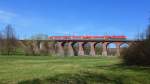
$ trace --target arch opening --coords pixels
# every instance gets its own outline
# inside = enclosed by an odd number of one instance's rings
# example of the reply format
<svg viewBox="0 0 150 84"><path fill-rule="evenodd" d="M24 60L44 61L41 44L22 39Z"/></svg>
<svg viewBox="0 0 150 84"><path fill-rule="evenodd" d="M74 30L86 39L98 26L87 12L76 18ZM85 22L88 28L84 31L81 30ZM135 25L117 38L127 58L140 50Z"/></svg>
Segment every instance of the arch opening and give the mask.
<svg viewBox="0 0 150 84"><path fill-rule="evenodd" d="M95 46L95 51L96 55L102 55L102 43L96 43Z"/></svg>
<svg viewBox="0 0 150 84"><path fill-rule="evenodd" d="M129 44L127 43L122 43L120 46L120 48L128 48L129 46Z"/></svg>
<svg viewBox="0 0 150 84"><path fill-rule="evenodd" d="M123 43L120 45L120 49L121 55L123 51L129 47L129 44L127 43Z"/></svg>
<svg viewBox="0 0 150 84"><path fill-rule="evenodd" d="M108 43L107 46L107 51L108 55L113 56L115 56L117 52L116 48L116 44L114 43Z"/></svg>
<svg viewBox="0 0 150 84"><path fill-rule="evenodd" d="M72 45L75 57L76 56L78 56L79 44L77 43L73 43Z"/></svg>
<svg viewBox="0 0 150 84"><path fill-rule="evenodd" d="M90 44L88 43L84 43L83 46L84 51L85 55L89 55L90 53Z"/></svg>

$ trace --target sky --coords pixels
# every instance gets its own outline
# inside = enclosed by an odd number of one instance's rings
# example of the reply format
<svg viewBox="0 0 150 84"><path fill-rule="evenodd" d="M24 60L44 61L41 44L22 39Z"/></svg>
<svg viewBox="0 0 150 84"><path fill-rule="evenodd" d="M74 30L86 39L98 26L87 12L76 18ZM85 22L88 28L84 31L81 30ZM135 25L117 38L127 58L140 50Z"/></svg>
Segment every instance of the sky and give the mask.
<svg viewBox="0 0 150 84"><path fill-rule="evenodd" d="M138 32L144 32L147 27L149 23L150 11L150 0L0 0L0 30L4 28L5 28L6 25L11 24L12 26L15 30L19 38L27 38L33 35L38 34L46 34L50 36L53 35L123 35L128 36L129 39L134 39Z"/></svg>

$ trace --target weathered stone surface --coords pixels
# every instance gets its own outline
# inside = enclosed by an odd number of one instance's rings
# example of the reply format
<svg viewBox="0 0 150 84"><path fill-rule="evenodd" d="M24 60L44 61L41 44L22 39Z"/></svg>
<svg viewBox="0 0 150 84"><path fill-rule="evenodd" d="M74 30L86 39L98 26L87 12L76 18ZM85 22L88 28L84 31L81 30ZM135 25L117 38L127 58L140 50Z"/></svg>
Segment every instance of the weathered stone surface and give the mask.
<svg viewBox="0 0 150 84"><path fill-rule="evenodd" d="M64 56L64 51L63 46L63 42L57 42L58 50L57 55L60 56Z"/></svg>
<svg viewBox="0 0 150 84"><path fill-rule="evenodd" d="M107 56L107 44L109 43L105 42L103 43L102 44L102 54L103 56Z"/></svg>
<svg viewBox="0 0 150 84"><path fill-rule="evenodd" d="M78 42L79 50L78 49L78 54L79 56L83 56L84 54L83 43L85 42Z"/></svg>
<svg viewBox="0 0 150 84"><path fill-rule="evenodd" d="M67 52L68 56L74 56L74 51L72 46L72 42L69 42L67 48L68 46L68 54Z"/></svg>
<svg viewBox="0 0 150 84"><path fill-rule="evenodd" d="M95 50L95 42L89 42L90 46L90 54L91 56L95 56L96 55Z"/></svg>
<svg viewBox="0 0 150 84"><path fill-rule="evenodd" d="M119 42L114 43L116 44L116 56L120 56L120 47L121 43Z"/></svg>

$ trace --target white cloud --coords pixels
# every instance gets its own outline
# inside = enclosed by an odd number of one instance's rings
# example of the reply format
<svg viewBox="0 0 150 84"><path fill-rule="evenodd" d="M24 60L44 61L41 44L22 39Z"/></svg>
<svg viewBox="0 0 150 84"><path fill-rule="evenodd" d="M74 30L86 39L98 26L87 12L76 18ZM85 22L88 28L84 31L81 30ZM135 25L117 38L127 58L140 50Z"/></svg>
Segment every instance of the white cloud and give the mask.
<svg viewBox="0 0 150 84"><path fill-rule="evenodd" d="M6 11L0 10L0 22L5 23L10 23L17 15L14 13Z"/></svg>

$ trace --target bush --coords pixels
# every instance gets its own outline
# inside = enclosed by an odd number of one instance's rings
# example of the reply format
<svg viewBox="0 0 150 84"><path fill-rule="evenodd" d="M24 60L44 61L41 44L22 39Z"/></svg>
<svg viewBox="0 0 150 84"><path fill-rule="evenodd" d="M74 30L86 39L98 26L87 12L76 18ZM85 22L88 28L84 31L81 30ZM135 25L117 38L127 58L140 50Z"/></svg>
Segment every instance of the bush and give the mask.
<svg viewBox="0 0 150 84"><path fill-rule="evenodd" d="M146 35L142 34L138 40L138 42L132 43L132 44L129 48L125 49L122 53L122 56L124 64L129 65L139 65L146 66L150 66L150 25L148 29L145 34Z"/></svg>

